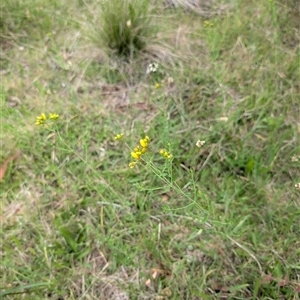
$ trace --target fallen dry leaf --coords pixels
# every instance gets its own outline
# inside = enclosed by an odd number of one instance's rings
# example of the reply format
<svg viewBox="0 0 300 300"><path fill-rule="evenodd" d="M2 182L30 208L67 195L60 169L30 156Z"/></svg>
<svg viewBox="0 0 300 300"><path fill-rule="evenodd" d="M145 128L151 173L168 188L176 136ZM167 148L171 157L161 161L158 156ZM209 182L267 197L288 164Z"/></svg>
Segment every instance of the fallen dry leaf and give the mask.
<svg viewBox="0 0 300 300"><path fill-rule="evenodd" d="M167 274L167 271L163 269L157 268L152 268L151 270L152 274L153 275L151 275L153 279L155 279L159 276L157 275L163 275Z"/></svg>
<svg viewBox="0 0 300 300"><path fill-rule="evenodd" d="M155 270L152 274L152 278L155 279L157 278L159 273L156 271Z"/></svg>
<svg viewBox="0 0 300 300"><path fill-rule="evenodd" d="M0 168L0 181L2 180L4 176L7 169L9 163L14 160L20 155L20 151L18 151L13 155L12 155L6 159Z"/></svg>
<svg viewBox="0 0 300 300"><path fill-rule="evenodd" d="M148 287L152 287L152 284L151 279L148 279L145 281L145 285Z"/></svg>
<svg viewBox="0 0 300 300"><path fill-rule="evenodd" d="M161 201L163 202L165 202L169 201L170 197L170 196L165 193L161 195Z"/></svg>
<svg viewBox="0 0 300 300"><path fill-rule="evenodd" d="M228 117L220 117L218 120L222 122L227 122L228 121Z"/></svg>

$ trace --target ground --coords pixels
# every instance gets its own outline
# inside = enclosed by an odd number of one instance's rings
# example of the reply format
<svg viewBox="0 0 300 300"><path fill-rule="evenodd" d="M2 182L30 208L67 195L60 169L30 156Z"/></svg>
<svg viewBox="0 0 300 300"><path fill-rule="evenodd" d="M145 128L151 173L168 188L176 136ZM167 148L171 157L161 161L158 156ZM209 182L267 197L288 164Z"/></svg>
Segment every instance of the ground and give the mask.
<svg viewBox="0 0 300 300"><path fill-rule="evenodd" d="M151 1L151 16L142 47L135 53L121 55L105 43L99 15L100 2L92 1L43 0L17 1L4 0L1 4L1 154L0 158L1 228L0 295L9 299L101 299L192 299L299 299L300 285L300 74L300 48L299 1L218 1ZM129 33L138 27L124 15L124 27ZM144 145L146 153L140 155L136 145ZM159 154L159 149L167 149L166 157ZM50 113L59 115L58 119L49 118ZM117 134L123 134L121 141L115 138ZM130 162L138 163L132 168L128 167ZM149 141L140 143L148 135Z"/></svg>

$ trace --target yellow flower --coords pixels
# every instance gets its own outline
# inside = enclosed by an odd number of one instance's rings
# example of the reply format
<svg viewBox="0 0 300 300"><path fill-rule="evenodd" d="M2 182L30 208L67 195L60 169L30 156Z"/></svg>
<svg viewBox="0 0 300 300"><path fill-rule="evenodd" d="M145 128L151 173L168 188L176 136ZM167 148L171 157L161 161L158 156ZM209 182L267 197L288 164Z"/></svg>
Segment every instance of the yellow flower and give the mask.
<svg viewBox="0 0 300 300"><path fill-rule="evenodd" d="M49 115L49 119L54 120L58 119L59 117L59 115L54 113L50 113Z"/></svg>
<svg viewBox="0 0 300 300"><path fill-rule="evenodd" d="M131 155L134 159L139 160L141 155L143 154L140 152L133 152L135 151L131 152Z"/></svg>
<svg viewBox="0 0 300 300"><path fill-rule="evenodd" d="M205 21L204 22L204 27L212 27L215 25L213 23L207 20Z"/></svg>
<svg viewBox="0 0 300 300"><path fill-rule="evenodd" d="M147 136L146 135L144 139L140 139L140 145L137 145L133 150L131 153L131 155L135 160L139 160L143 154L144 155L147 152L150 140L151 139ZM133 165L131 162L129 165L130 168L132 168L136 165Z"/></svg>
<svg viewBox="0 0 300 300"><path fill-rule="evenodd" d="M117 134L114 138L116 140L122 140L123 139L123 135L124 135L122 132L121 134Z"/></svg>
<svg viewBox="0 0 300 300"><path fill-rule="evenodd" d="M36 123L34 124L39 125L44 125L46 122L47 118L45 114L43 112L40 116L36 117Z"/></svg>
<svg viewBox="0 0 300 300"><path fill-rule="evenodd" d="M173 155L170 153L165 149L161 149L159 152L162 156L169 160L173 158Z"/></svg>
<svg viewBox="0 0 300 300"><path fill-rule="evenodd" d="M45 121L47 119L45 113L42 113L41 116L38 116L37 119L44 120Z"/></svg>
<svg viewBox="0 0 300 300"><path fill-rule="evenodd" d="M137 162L130 162L129 164L129 168L134 168L136 166Z"/></svg>
<svg viewBox="0 0 300 300"><path fill-rule="evenodd" d="M148 139L145 138L140 140L140 144L142 147L143 148L147 148L149 144L149 143Z"/></svg>
<svg viewBox="0 0 300 300"><path fill-rule="evenodd" d="M166 150L164 149L162 149L158 152L162 155L164 155L164 154Z"/></svg>
<svg viewBox="0 0 300 300"><path fill-rule="evenodd" d="M161 87L161 84L159 83L155 83L155 87L154 85L155 89L157 89Z"/></svg>

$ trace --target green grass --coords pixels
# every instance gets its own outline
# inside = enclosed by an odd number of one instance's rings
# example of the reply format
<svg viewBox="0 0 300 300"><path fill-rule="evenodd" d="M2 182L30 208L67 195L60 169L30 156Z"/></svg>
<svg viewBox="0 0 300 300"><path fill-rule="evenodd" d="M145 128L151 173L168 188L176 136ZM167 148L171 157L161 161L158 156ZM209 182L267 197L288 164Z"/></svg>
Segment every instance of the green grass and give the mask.
<svg viewBox="0 0 300 300"><path fill-rule="evenodd" d="M105 48L108 53L113 54L115 53L120 56L131 57L145 48L148 43L156 36L157 26L153 21L153 9L151 9L149 0L144 0L140 1L134 0L126 1L120 1L115 0L111 1L105 1L97 3L90 8L92 21L91 24L91 33L88 34L97 46Z"/></svg>
<svg viewBox="0 0 300 300"><path fill-rule="evenodd" d="M10 164L0 185L1 201L1 233L0 295L5 299L121 299L167 299L299 299L300 283L300 191L294 187L300 180L300 163L291 159L300 156L300 84L298 7L296 1L242 1L238 4L234 1L220 9L218 2L206 7L207 17L181 7L173 8L164 6L162 2L152 1L158 28L145 22L145 46L127 60L122 53L112 55L98 45L105 45L98 22L99 10L95 1L52 1L45 5L40 0L18 1L18 5L6 0L1 5L1 148L0 163L16 151L21 150L20 158ZM151 143L142 163L132 169L127 166L132 159L127 145L133 149L145 134L151 138ZM43 112L60 114L53 130L35 125L35 118ZM167 161L157 153L162 147L172 152L173 160ZM146 74L147 64L159 62L158 72ZM92 28L100 35L96 43L91 43L88 32ZM124 142L114 140L114 136L124 131ZM206 141L201 148L195 147L198 140ZM119 18L127 21L127 12ZM204 26L207 20L214 26ZM153 39L161 42L154 46Z"/></svg>

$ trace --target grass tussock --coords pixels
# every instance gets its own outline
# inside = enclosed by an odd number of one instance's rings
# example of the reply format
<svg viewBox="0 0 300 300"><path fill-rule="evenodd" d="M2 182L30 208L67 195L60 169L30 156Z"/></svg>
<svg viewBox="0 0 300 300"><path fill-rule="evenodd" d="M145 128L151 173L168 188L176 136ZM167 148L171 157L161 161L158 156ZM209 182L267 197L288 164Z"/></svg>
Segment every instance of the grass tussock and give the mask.
<svg viewBox="0 0 300 300"><path fill-rule="evenodd" d="M90 36L93 42L99 47L103 47L107 49L107 53L127 57L132 57L138 53L155 40L158 29L157 25L154 22L154 10L149 0L138 1L134 0L128 0L124 1L104 1L93 4L92 9L93 9L92 14L93 20L90 27L92 32Z"/></svg>
<svg viewBox="0 0 300 300"><path fill-rule="evenodd" d="M2 88L0 92L1 125L0 182L1 207L0 296L6 299L158 299L299 299L300 140L299 71L299 29L295 20L295 1L233 2L224 9L215 2L178 1L166 10L166 1L78 1L73 3L54 0L45 5L40 0L1 2L1 68ZM199 10L198 15L192 7L181 8L196 3ZM92 45L86 41L91 35L95 41Z"/></svg>

